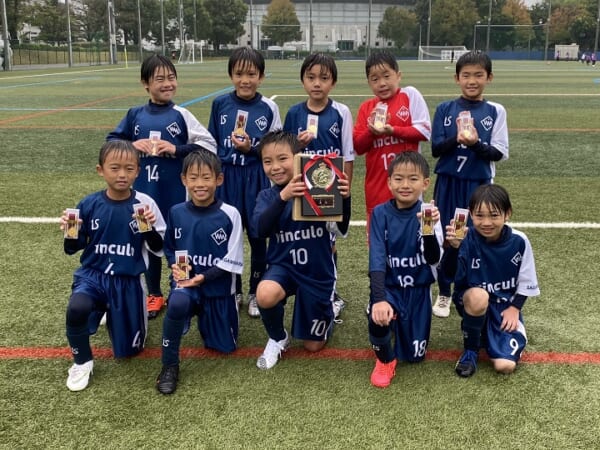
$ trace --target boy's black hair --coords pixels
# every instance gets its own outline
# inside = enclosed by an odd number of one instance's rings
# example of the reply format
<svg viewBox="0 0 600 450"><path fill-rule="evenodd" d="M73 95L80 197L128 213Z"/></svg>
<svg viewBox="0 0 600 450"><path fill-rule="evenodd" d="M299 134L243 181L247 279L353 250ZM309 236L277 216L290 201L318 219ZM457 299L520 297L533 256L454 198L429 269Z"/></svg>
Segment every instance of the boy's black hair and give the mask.
<svg viewBox="0 0 600 450"><path fill-rule="evenodd" d="M305 58L301 67L300 74L300 80L303 81L304 77L306 71L311 69L314 65L321 65L321 75L328 72L331 74L334 85L337 81L337 67L335 61L333 57L327 54L319 53L314 53L309 55Z"/></svg>
<svg viewBox="0 0 600 450"><path fill-rule="evenodd" d="M196 167L207 166L215 175L217 178L222 172L222 167L220 159L216 155L215 153L205 149L200 149L189 153L183 160L182 171L182 175L186 175L191 168Z"/></svg>
<svg viewBox="0 0 600 450"><path fill-rule="evenodd" d="M381 50L373 52L367 57L365 66L367 79L369 77L370 69L375 66L380 66L386 64L390 66L395 72L399 72L399 67L396 59L394 55L390 52L386 50Z"/></svg>
<svg viewBox="0 0 600 450"><path fill-rule="evenodd" d="M492 73L492 62L489 56L485 53L478 51L470 51L461 55L458 59L456 65L456 75L458 76L463 67L467 65L479 65L484 68L488 76Z"/></svg>
<svg viewBox="0 0 600 450"><path fill-rule="evenodd" d="M265 75L265 61L263 55L258 51L250 47L239 47L234 50L231 55L228 62L228 73L231 78L234 67L239 63L243 71L249 67L253 66L258 70L261 77Z"/></svg>
<svg viewBox="0 0 600 450"><path fill-rule="evenodd" d="M505 214L506 213L512 212L512 207L508 192L502 186L495 184L480 185L473 193L469 202L469 208L471 212L475 212L477 210L484 204L488 205L491 210L496 210L501 213Z"/></svg>
<svg viewBox="0 0 600 450"><path fill-rule="evenodd" d="M140 74L141 74L141 80L146 83L149 83L151 79L152 79L157 68L165 67L167 71L172 72L177 79L177 72L175 67L172 61L167 57L159 54L155 54L148 57L142 62Z"/></svg>
<svg viewBox="0 0 600 450"><path fill-rule="evenodd" d="M395 168L399 165L404 164L408 165L412 165L420 171L424 178L429 178L430 174L430 168L428 163L426 159L420 153L412 151L405 151L407 152L402 152L396 155L390 164L388 168L388 177L392 176Z"/></svg>
<svg viewBox="0 0 600 450"><path fill-rule="evenodd" d="M261 139L258 146L258 155L261 160L262 158L262 151L265 145L272 144L284 144L289 145L293 154L299 153L302 148L300 145L296 135L292 133L286 131L280 130L272 131L264 135Z"/></svg>
<svg viewBox="0 0 600 450"><path fill-rule="evenodd" d="M134 147L131 141L121 140L113 140L109 141L106 141L102 146L100 150L98 164L103 167L108 155L112 153L116 153L121 156L127 155L131 155L135 159L137 164L139 165L139 154L138 150Z"/></svg>

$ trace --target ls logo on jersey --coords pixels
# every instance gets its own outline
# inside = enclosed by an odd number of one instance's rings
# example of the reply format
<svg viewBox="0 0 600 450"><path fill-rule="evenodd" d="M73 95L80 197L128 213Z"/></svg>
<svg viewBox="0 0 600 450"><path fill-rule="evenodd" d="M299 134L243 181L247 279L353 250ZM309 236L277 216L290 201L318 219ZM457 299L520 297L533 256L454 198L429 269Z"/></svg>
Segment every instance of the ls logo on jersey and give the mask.
<svg viewBox="0 0 600 450"><path fill-rule="evenodd" d="M268 121L266 117L265 116L261 116L261 117L255 120L255 123L258 128L260 131L264 131L266 129L268 125Z"/></svg>
<svg viewBox="0 0 600 450"><path fill-rule="evenodd" d="M480 267L480 259L478 258L474 258L472 259L471 268L474 269L479 269Z"/></svg>
<svg viewBox="0 0 600 450"><path fill-rule="evenodd" d="M220 117L220 125L225 125L227 121L227 116L226 114L222 114Z"/></svg>
<svg viewBox="0 0 600 450"><path fill-rule="evenodd" d="M480 121L481 124L486 131L490 131L492 129L494 122L492 117L488 116L486 117Z"/></svg>
<svg viewBox="0 0 600 450"><path fill-rule="evenodd" d="M410 118L410 113L409 109L405 106L403 106L397 111L396 116L403 122L407 122Z"/></svg>
<svg viewBox="0 0 600 450"><path fill-rule="evenodd" d="M450 127L452 124L452 116L446 116L444 119L444 127Z"/></svg>
<svg viewBox="0 0 600 450"><path fill-rule="evenodd" d="M172 137L175 137L181 134L181 130L176 122L173 122L173 123L167 126L166 128L169 133Z"/></svg>
<svg viewBox="0 0 600 450"><path fill-rule="evenodd" d="M328 131L336 138L338 138L340 134L340 130L339 126L337 122L334 122Z"/></svg>
<svg viewBox="0 0 600 450"><path fill-rule="evenodd" d="M219 245L227 241L228 237L226 232L222 229L224 228L219 228L219 229L212 233L211 236L216 244Z"/></svg>
<svg viewBox="0 0 600 450"><path fill-rule="evenodd" d="M522 256L520 252L518 252L512 257L511 262L516 266L518 266L522 260Z"/></svg>

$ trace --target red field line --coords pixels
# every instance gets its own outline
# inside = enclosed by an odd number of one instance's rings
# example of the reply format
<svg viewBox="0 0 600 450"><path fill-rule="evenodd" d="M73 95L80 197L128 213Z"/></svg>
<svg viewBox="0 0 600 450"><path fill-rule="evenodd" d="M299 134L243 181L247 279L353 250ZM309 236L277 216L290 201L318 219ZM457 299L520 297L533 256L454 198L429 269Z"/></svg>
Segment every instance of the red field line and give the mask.
<svg viewBox="0 0 600 450"><path fill-rule="evenodd" d="M583 352L577 353L549 352L524 352L521 361L525 363L542 364L591 364L596 365L600 364L600 353ZM355 361L364 360L372 360L374 356L371 349L352 349L326 348L317 353L311 353L299 348L291 348L285 354L285 358L312 359L351 360ZM51 359L60 358L71 359L71 354L67 347L0 347L0 360L9 359ZM192 358L257 358L263 350L255 347L241 348L230 354L226 355L213 351L200 348L190 348L186 347L181 349L180 354L183 359ZM455 361L460 355L460 350L428 350L426 360L431 361ZM161 348L147 348L137 357L147 359L158 359L161 355ZM112 358L112 350L108 348L93 348L94 358L105 359ZM481 360L489 359L483 353Z"/></svg>

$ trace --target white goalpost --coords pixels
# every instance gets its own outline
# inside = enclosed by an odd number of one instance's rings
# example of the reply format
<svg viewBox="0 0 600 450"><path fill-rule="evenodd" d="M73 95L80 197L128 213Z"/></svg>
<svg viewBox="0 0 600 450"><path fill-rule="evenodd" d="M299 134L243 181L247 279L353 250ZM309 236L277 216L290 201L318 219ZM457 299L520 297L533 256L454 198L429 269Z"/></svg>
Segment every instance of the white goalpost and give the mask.
<svg viewBox="0 0 600 450"><path fill-rule="evenodd" d="M445 61L454 62L463 54L469 51L464 45L459 46L419 46L418 55L418 61Z"/></svg>

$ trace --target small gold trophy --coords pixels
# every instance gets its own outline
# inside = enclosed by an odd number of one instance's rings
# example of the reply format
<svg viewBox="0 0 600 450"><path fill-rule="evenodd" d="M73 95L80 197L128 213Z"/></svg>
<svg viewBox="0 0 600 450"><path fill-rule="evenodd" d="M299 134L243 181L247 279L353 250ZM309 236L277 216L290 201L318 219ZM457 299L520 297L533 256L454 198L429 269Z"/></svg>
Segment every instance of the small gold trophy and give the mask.
<svg viewBox="0 0 600 450"><path fill-rule="evenodd" d="M457 119L457 123L458 133L463 135L465 139L469 139L472 137L473 121L470 111L461 111Z"/></svg>
<svg viewBox="0 0 600 450"><path fill-rule="evenodd" d="M159 131L150 131L149 135L149 139L150 139L152 143L152 147L151 154L155 157L158 153L158 142L161 138L161 132Z"/></svg>
<svg viewBox="0 0 600 450"><path fill-rule="evenodd" d="M434 206L430 203L423 203L421 206L421 235L434 235L433 207Z"/></svg>
<svg viewBox="0 0 600 450"><path fill-rule="evenodd" d="M78 239L79 223L79 209L67 208L66 210L67 222L64 229L64 239Z"/></svg>
<svg viewBox="0 0 600 450"><path fill-rule="evenodd" d="M378 130L382 130L385 126L387 122L387 108L388 108L386 103L378 103L376 108L373 122L373 126Z"/></svg>
<svg viewBox="0 0 600 450"><path fill-rule="evenodd" d="M152 225L145 217L145 211L149 209L148 205L144 204L136 204L133 206L135 215L135 219L137 223L139 232L144 233L152 230Z"/></svg>
<svg viewBox="0 0 600 450"><path fill-rule="evenodd" d="M317 137L318 125L318 121L319 117L317 115L313 114L308 114L307 119L307 126L306 128L313 136L315 138Z"/></svg>
<svg viewBox="0 0 600 450"><path fill-rule="evenodd" d="M456 208L454 216L454 227L455 235L457 239L462 239L465 237L466 225L469 213L469 209Z"/></svg>
<svg viewBox="0 0 600 450"><path fill-rule="evenodd" d="M188 254L187 250L179 250L175 252L175 262L178 267L183 274L179 277L178 281L185 280L189 280L190 270L190 266L188 262Z"/></svg>

